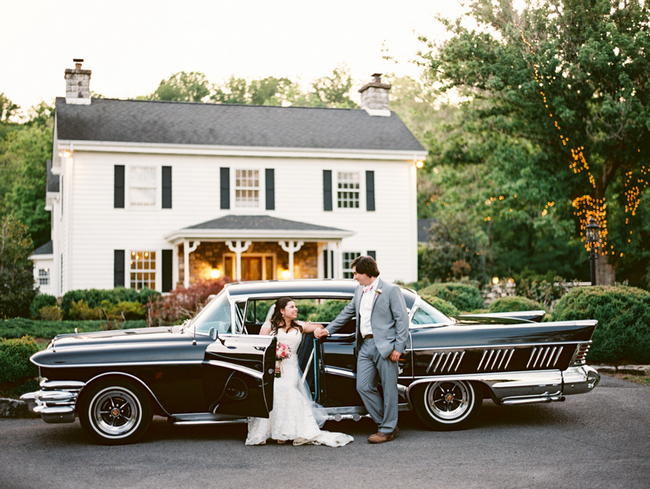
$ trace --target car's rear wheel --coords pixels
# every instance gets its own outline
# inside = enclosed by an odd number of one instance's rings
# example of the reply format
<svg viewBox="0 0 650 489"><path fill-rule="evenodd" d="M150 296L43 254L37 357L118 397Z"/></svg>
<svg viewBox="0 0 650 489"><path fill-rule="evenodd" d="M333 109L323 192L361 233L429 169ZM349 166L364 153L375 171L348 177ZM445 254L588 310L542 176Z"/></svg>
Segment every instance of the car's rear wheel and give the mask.
<svg viewBox="0 0 650 489"><path fill-rule="evenodd" d="M78 413L81 425L94 441L103 444L123 444L137 442L147 430L153 417L150 399L147 393L135 383L126 379L115 378L98 382L86 387L82 393L78 406Z"/></svg>
<svg viewBox="0 0 650 489"><path fill-rule="evenodd" d="M439 430L451 430L460 429L467 426L478 411L481 404L482 399L477 396L477 391L471 382L462 380L440 381L432 382L422 386L418 386L411 396L415 411L422 422L429 428Z"/></svg>

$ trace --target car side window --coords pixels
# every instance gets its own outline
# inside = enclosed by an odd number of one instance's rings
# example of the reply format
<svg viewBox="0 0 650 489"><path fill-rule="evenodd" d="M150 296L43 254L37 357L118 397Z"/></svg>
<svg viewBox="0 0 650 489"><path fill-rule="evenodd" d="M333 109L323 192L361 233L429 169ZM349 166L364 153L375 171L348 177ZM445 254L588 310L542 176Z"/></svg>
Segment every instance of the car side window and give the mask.
<svg viewBox="0 0 650 489"><path fill-rule="evenodd" d="M231 326L231 312L229 300L226 294L220 294L205 307L193 320L192 325L198 333L208 334L212 328L216 329L218 333L230 333L232 329Z"/></svg>
<svg viewBox="0 0 650 489"><path fill-rule="evenodd" d="M415 326L433 325L440 324L448 324L453 321L425 301L423 300L417 304L417 308L410 323Z"/></svg>

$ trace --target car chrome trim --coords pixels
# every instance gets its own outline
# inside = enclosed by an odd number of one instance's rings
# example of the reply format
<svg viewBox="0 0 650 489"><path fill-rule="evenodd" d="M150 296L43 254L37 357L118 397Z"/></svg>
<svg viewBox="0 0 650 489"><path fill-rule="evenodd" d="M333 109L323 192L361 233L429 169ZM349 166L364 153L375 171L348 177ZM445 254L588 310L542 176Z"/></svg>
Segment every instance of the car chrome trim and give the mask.
<svg viewBox="0 0 650 489"><path fill-rule="evenodd" d="M356 378L356 374L352 371L347 369L339 368L337 367L325 366L324 371L325 369L325 373L330 373L328 374L336 375L349 378Z"/></svg>
<svg viewBox="0 0 650 489"><path fill-rule="evenodd" d="M127 377L136 381L149 393L151 397L155 402L164 414L164 415L169 416L168 411L164 408L162 404L154 393L144 381L134 375L123 372L112 371L110 372L105 372L97 375L89 380L86 384L87 385L97 380L107 376L118 376Z"/></svg>
<svg viewBox="0 0 650 489"><path fill-rule="evenodd" d="M261 380L263 379L264 373L251 368L228 362L217 360L209 360L203 363L215 366L222 367L237 371L256 378Z"/></svg>
<svg viewBox="0 0 650 489"><path fill-rule="evenodd" d="M48 364L43 364L32 361L35 364L40 367L53 368L66 368L89 367L97 368L98 367L111 367L134 366L165 365L179 365L202 364L204 360L180 360L176 361L162 360L160 361L130 362L95 363L56 364L52 365Z"/></svg>
<svg viewBox="0 0 650 489"><path fill-rule="evenodd" d="M527 343L512 343L506 344L484 345L475 345L461 346L459 345L432 347L414 348L408 351L454 350L458 350L461 349L466 350L489 349L513 348L535 347L541 345L577 345L587 343L587 341L551 341L547 342Z"/></svg>

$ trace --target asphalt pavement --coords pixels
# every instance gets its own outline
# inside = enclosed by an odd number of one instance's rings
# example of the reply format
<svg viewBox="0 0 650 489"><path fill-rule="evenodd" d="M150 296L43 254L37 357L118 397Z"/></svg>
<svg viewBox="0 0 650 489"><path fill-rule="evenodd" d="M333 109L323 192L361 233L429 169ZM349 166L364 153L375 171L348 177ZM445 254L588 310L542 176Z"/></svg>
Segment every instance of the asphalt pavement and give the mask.
<svg viewBox="0 0 650 489"><path fill-rule="evenodd" d="M604 375L601 384L590 394L571 396L563 403L499 407L486 399L473 427L462 431L438 432L424 430L413 414L400 414L401 436L395 442L371 446L365 439L375 428L371 421L328 423L326 429L349 433L355 437L354 443L341 448L276 445L244 447L245 425L219 425L180 427L169 425L163 418L156 418L146 438L140 444L110 447L90 444L78 424L48 425L37 419L0 419L0 489L109 489L280 488L325 488L329 489L386 488L470 489L475 488L585 488L648 489L650 485L650 388Z"/></svg>

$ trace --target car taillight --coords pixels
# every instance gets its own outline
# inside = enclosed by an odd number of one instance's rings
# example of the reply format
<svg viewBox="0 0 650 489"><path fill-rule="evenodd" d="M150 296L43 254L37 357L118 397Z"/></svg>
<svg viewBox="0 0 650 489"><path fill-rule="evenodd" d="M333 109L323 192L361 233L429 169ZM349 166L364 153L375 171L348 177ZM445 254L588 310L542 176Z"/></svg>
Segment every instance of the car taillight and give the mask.
<svg viewBox="0 0 650 489"><path fill-rule="evenodd" d="M586 357L591 345L588 342L584 344L580 344L577 348L572 361L572 366L578 366L585 365L586 361Z"/></svg>

